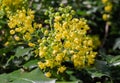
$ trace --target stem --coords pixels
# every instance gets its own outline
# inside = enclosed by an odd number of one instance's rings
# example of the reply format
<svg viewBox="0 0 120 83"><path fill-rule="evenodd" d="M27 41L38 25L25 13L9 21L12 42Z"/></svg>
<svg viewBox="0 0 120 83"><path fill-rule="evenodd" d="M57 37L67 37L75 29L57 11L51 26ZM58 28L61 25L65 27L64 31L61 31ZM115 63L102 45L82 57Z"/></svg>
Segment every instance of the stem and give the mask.
<svg viewBox="0 0 120 83"><path fill-rule="evenodd" d="M108 36L109 26L108 22L107 24L106 22L105 29L105 33L102 45L102 48L104 46Z"/></svg>

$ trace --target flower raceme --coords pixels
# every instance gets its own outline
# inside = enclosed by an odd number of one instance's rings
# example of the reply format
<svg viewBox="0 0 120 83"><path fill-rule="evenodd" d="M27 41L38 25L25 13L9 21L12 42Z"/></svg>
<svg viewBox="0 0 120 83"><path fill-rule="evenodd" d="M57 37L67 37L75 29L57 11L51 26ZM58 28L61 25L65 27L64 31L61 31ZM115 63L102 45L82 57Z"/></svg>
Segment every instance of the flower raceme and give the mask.
<svg viewBox="0 0 120 83"><path fill-rule="evenodd" d="M53 12L48 16L54 16L49 18L52 18L54 22L53 23L51 28L48 33L48 29L47 31L47 36L43 36L43 37L40 42L39 53L39 57L43 60L38 63L38 64L40 68L41 69L45 72L47 72L52 73L48 76L46 77L54 76L54 73L53 75L52 71L56 71L57 74L65 72L69 67L68 68L65 64L64 66L63 63L70 62L74 65L74 68L79 70L80 69L91 66L93 63L94 65L95 58L97 53L93 51L93 47L94 47L91 37L87 35L87 31L90 29L87 23L87 22L88 21L83 18L77 19L79 18L73 18L73 14L71 13L75 10L72 10L70 6L66 6L68 7L62 8L63 7L58 8L58 12ZM45 31L42 33L46 33L46 29ZM49 22L51 21L50 19ZM52 14L54 15L51 15ZM50 24L51 26L51 23Z"/></svg>
<svg viewBox="0 0 120 83"><path fill-rule="evenodd" d="M29 9L28 10L22 9L24 10L16 10L18 11L14 14L9 16L8 25L10 28L10 34L12 35L16 34L17 35L22 39L27 40L29 41L31 38L31 36L30 36L34 31L35 30L33 26L32 27L32 23L34 19L34 11L33 11ZM24 38L21 38L22 37Z"/></svg>
<svg viewBox="0 0 120 83"><path fill-rule="evenodd" d="M7 17L8 16L13 12L16 12L17 9L22 9L23 6L24 8L26 3L27 5L26 1L28 0L1 0L0 7L4 9L5 13L7 13Z"/></svg>
<svg viewBox="0 0 120 83"><path fill-rule="evenodd" d="M19 43L24 43L28 44L28 46L33 48L37 45L35 44L37 41L37 39L34 41L33 40L33 35L35 39L36 38L37 38L39 37L35 37L39 35L36 35L36 31L38 31L42 26L42 24L34 22L34 14L35 12L33 10L29 9L22 8L21 10L17 9L19 10L15 10L17 11L13 13L14 12L10 12L12 13L7 15L8 20L8 24L9 30L10 35L8 39L8 43L9 41L10 43L6 45L9 45Z"/></svg>
<svg viewBox="0 0 120 83"><path fill-rule="evenodd" d="M32 21L34 21L34 11L30 9L25 10L24 7L22 10L18 10L14 13L8 16L9 20L8 21L8 25L10 29L10 34L13 36L17 36L12 38L18 41L21 41L19 40L23 41L28 41L28 46L33 47L35 46L35 44L29 41L32 40L32 34L36 33L34 32L38 30L38 28L42 27L42 25L40 24L38 24ZM19 39L18 38L19 36Z"/></svg>
<svg viewBox="0 0 120 83"><path fill-rule="evenodd" d="M104 14L102 16L103 20L108 22L110 20L111 16L111 12L113 8L113 4L112 3L110 0L102 0L104 7Z"/></svg>

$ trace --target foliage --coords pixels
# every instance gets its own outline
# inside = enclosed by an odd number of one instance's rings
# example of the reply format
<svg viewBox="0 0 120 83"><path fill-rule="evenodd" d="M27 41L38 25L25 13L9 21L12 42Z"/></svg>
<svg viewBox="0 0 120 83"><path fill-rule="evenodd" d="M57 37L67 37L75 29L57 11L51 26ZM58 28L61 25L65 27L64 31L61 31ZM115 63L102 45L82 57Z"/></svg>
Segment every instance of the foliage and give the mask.
<svg viewBox="0 0 120 83"><path fill-rule="evenodd" d="M117 72L120 72L119 67L120 69L120 27L119 29L120 23L119 19L120 14L119 10L120 6L120 0L0 0L0 81L3 83L18 83L20 82L29 83L33 82L38 83L46 82L45 83L75 83L81 82L79 83L95 83L99 82L104 83L118 83L120 80L120 74ZM52 78L46 78L50 76Z"/></svg>

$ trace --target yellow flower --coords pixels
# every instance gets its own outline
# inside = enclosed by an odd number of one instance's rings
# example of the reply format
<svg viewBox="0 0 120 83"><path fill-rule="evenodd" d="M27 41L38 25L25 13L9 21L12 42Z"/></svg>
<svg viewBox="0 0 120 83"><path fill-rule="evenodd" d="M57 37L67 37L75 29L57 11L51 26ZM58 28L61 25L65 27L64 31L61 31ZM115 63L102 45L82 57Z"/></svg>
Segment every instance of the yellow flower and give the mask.
<svg viewBox="0 0 120 83"><path fill-rule="evenodd" d="M60 68L59 66L57 73L60 73L58 72L63 73L66 69L66 67L65 66L61 66Z"/></svg>
<svg viewBox="0 0 120 83"><path fill-rule="evenodd" d="M38 24L38 28L42 28L42 24Z"/></svg>
<svg viewBox="0 0 120 83"><path fill-rule="evenodd" d="M6 46L7 46L11 43L9 42L7 42L3 45Z"/></svg>
<svg viewBox="0 0 120 83"><path fill-rule="evenodd" d="M39 50L37 48L35 51L34 49L35 57L37 57L39 53Z"/></svg>
<svg viewBox="0 0 120 83"><path fill-rule="evenodd" d="M64 21L63 26L65 29L68 25L68 23L66 22L65 23Z"/></svg>
<svg viewBox="0 0 120 83"><path fill-rule="evenodd" d="M38 62L38 65L40 69L45 69L45 64L41 62Z"/></svg>
<svg viewBox="0 0 120 83"><path fill-rule="evenodd" d="M29 41L30 39L31 41L31 37L30 33L27 32L23 37L24 37L24 39Z"/></svg>
<svg viewBox="0 0 120 83"><path fill-rule="evenodd" d="M22 20L21 21L25 20L26 14L25 16L25 12L19 10L17 11L19 15L18 18Z"/></svg>
<svg viewBox="0 0 120 83"><path fill-rule="evenodd" d="M95 59L93 58L88 58L88 65L90 65L94 63Z"/></svg>
<svg viewBox="0 0 120 83"><path fill-rule="evenodd" d="M31 27L32 28L28 28L28 30L30 33L31 35L34 31L35 30Z"/></svg>
<svg viewBox="0 0 120 83"><path fill-rule="evenodd" d="M46 60L45 65L47 66L45 67L50 67L52 69L54 65L52 64L54 63L53 60Z"/></svg>
<svg viewBox="0 0 120 83"><path fill-rule="evenodd" d="M79 69L84 67L84 62L83 61L75 60L73 62L75 67L78 69Z"/></svg>
<svg viewBox="0 0 120 83"><path fill-rule="evenodd" d="M61 16L55 16L54 22L55 20L56 22L61 20Z"/></svg>
<svg viewBox="0 0 120 83"><path fill-rule="evenodd" d="M46 53L46 51L42 49L39 50L39 55L41 58L45 57Z"/></svg>
<svg viewBox="0 0 120 83"><path fill-rule="evenodd" d="M50 72L46 72L45 75L45 76L49 78L50 76L51 78L51 73Z"/></svg>
<svg viewBox="0 0 120 83"><path fill-rule="evenodd" d="M93 46L93 41L91 39L87 41L87 46Z"/></svg>
<svg viewBox="0 0 120 83"><path fill-rule="evenodd" d="M52 47L53 49L54 50L59 51L60 49L61 48L57 45L56 45Z"/></svg>
<svg viewBox="0 0 120 83"><path fill-rule="evenodd" d="M30 9L29 9L27 13L28 15L32 15L36 12L34 11Z"/></svg>
<svg viewBox="0 0 120 83"><path fill-rule="evenodd" d="M105 6L104 10L106 11L104 12L111 12L112 8L112 4L110 5Z"/></svg>
<svg viewBox="0 0 120 83"><path fill-rule="evenodd" d="M108 14L103 14L102 18L103 18L104 21L107 21L110 17L110 15Z"/></svg>
<svg viewBox="0 0 120 83"><path fill-rule="evenodd" d="M76 38L74 39L74 43L79 44L79 40L80 39Z"/></svg>
<svg viewBox="0 0 120 83"><path fill-rule="evenodd" d="M11 29L15 27L16 26L15 22L11 20L11 23L9 20L8 25Z"/></svg>
<svg viewBox="0 0 120 83"><path fill-rule="evenodd" d="M13 34L11 35L15 34L15 31L14 30L10 30L10 34Z"/></svg>
<svg viewBox="0 0 120 83"><path fill-rule="evenodd" d="M20 40L20 37L16 36L14 36L15 40L18 41Z"/></svg>
<svg viewBox="0 0 120 83"><path fill-rule="evenodd" d="M54 23L54 28L58 29L62 28L61 27L60 23Z"/></svg>
<svg viewBox="0 0 120 83"><path fill-rule="evenodd" d="M57 34L55 37L57 41L60 41L62 37L62 34Z"/></svg>
<svg viewBox="0 0 120 83"><path fill-rule="evenodd" d="M33 47L35 46L35 44L30 42L29 41L28 46Z"/></svg>
<svg viewBox="0 0 120 83"><path fill-rule="evenodd" d="M41 39L38 39L37 42L40 43L41 41Z"/></svg>
<svg viewBox="0 0 120 83"><path fill-rule="evenodd" d="M79 58L79 55L78 57L75 53L73 56L72 54L71 61L73 61Z"/></svg>
<svg viewBox="0 0 120 83"><path fill-rule="evenodd" d="M55 59L57 61L62 61L63 57L62 53L61 53L57 54L57 55Z"/></svg>
<svg viewBox="0 0 120 83"><path fill-rule="evenodd" d="M48 30L45 30L44 35L47 36L48 34Z"/></svg>
<svg viewBox="0 0 120 83"><path fill-rule="evenodd" d="M71 47L71 42L70 41L66 41L64 45L65 48L67 48Z"/></svg>
<svg viewBox="0 0 120 83"><path fill-rule="evenodd" d="M20 26L19 28L15 28L16 33L17 32L21 32L22 28Z"/></svg>

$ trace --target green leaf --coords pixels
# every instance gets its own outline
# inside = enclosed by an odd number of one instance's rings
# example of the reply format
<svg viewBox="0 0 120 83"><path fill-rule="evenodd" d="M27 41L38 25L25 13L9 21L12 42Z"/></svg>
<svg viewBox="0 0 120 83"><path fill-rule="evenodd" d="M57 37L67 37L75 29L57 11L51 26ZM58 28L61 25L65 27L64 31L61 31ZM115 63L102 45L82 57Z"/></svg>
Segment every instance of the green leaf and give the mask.
<svg viewBox="0 0 120 83"><path fill-rule="evenodd" d="M69 70L67 70L66 73L70 76L70 80L75 81L77 80L77 78L71 74L75 73L74 72Z"/></svg>
<svg viewBox="0 0 120 83"><path fill-rule="evenodd" d="M86 11L77 10L77 14L80 15L86 16L84 15L86 15Z"/></svg>
<svg viewBox="0 0 120 83"><path fill-rule="evenodd" d="M7 53L11 51L12 49L13 51L14 46L11 46L8 48L9 47L1 48L0 51L1 56L3 53Z"/></svg>
<svg viewBox="0 0 120 83"><path fill-rule="evenodd" d="M31 70L32 69L38 66L37 65L38 60L36 58L35 60L31 60L25 64L24 63L23 68Z"/></svg>
<svg viewBox="0 0 120 83"><path fill-rule="evenodd" d="M3 74L1 75L0 76L0 82L3 83L9 83L10 80L7 78L6 79L7 74Z"/></svg>
<svg viewBox="0 0 120 83"><path fill-rule="evenodd" d="M63 82L55 82L58 83L83 83L78 81L67 82L61 81Z"/></svg>
<svg viewBox="0 0 120 83"><path fill-rule="evenodd" d="M109 66L120 66L120 59L119 61L113 63Z"/></svg>
<svg viewBox="0 0 120 83"><path fill-rule="evenodd" d="M110 66L120 66L120 55L118 56L113 57L110 61Z"/></svg>
<svg viewBox="0 0 120 83"><path fill-rule="evenodd" d="M116 48L120 49L120 38L117 38L113 47L113 51L114 50L118 49Z"/></svg>
<svg viewBox="0 0 120 83"><path fill-rule="evenodd" d="M23 72L20 70L15 71L9 74L4 74L0 75L0 82L2 79L3 82L1 83L55 83L56 80L54 79L46 78L42 72L38 69L38 68L30 72Z"/></svg>
<svg viewBox="0 0 120 83"><path fill-rule="evenodd" d="M3 25L1 24L6 24L6 22L7 24L6 19L0 19L0 24Z"/></svg>
<svg viewBox="0 0 120 83"><path fill-rule="evenodd" d="M109 67L106 61L104 61L96 60L95 65L95 66L99 71L104 72L108 72L109 71Z"/></svg>
<svg viewBox="0 0 120 83"><path fill-rule="evenodd" d="M6 13L2 10L0 10L0 18L4 18L3 17L5 14Z"/></svg>
<svg viewBox="0 0 120 83"><path fill-rule="evenodd" d="M96 77L101 78L103 76L109 76L106 74L104 74L100 72L95 71L97 72L92 72L91 74L92 78Z"/></svg>
<svg viewBox="0 0 120 83"><path fill-rule="evenodd" d="M33 48L25 48L22 46L21 46L17 48L16 51L15 56L19 58L19 57L23 56L22 57L29 54L32 49Z"/></svg>
<svg viewBox="0 0 120 83"><path fill-rule="evenodd" d="M120 61L120 55L116 56L114 56L110 61L110 63L112 63Z"/></svg>
<svg viewBox="0 0 120 83"><path fill-rule="evenodd" d="M6 66L8 66L10 62L10 61L14 59L14 56L10 56L10 57L7 61L5 65Z"/></svg>

